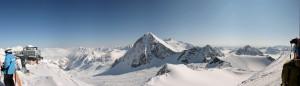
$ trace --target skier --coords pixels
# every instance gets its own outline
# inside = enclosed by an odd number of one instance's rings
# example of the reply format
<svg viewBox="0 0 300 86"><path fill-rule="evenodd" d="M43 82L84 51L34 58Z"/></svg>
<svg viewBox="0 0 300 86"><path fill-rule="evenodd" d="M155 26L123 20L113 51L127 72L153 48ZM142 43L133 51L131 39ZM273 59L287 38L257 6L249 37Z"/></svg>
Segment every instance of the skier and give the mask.
<svg viewBox="0 0 300 86"><path fill-rule="evenodd" d="M294 55L292 60L288 62L283 65L282 76L282 82L281 86L300 86L300 55L299 57L300 53L300 40L299 38L295 38L290 41L291 45L294 44L293 51Z"/></svg>
<svg viewBox="0 0 300 86"><path fill-rule="evenodd" d="M5 56L4 65L3 65L1 70L3 71L4 75L4 82L5 86L15 86L15 84L13 78L13 77L15 73L16 69L15 70L16 59L12 53L12 50L11 49L7 49L6 51L5 49Z"/></svg>

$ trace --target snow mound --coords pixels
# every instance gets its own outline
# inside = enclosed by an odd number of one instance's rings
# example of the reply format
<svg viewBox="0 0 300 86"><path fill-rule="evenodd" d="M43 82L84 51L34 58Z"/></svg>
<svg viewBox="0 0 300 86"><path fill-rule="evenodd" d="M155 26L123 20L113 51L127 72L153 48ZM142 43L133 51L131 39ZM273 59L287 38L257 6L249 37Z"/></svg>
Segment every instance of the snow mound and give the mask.
<svg viewBox="0 0 300 86"><path fill-rule="evenodd" d="M253 56L237 55L231 55L225 58L223 58L223 60L230 63L232 67L241 69L251 71L260 71L266 67L274 61L275 60L267 56Z"/></svg>
<svg viewBox="0 0 300 86"><path fill-rule="evenodd" d="M263 54L259 49L252 47L249 45L244 46L246 47L241 48L236 51L236 55L250 55L254 56L258 55L262 56Z"/></svg>
<svg viewBox="0 0 300 86"><path fill-rule="evenodd" d="M44 60L40 64L36 65L29 65L27 66L30 71L30 73L28 74L24 74L20 72L17 73L21 76L21 78L22 82L24 86L90 86L90 85L80 81L74 78L70 78L72 77L68 75L61 69L56 65Z"/></svg>
<svg viewBox="0 0 300 86"><path fill-rule="evenodd" d="M36 83L34 83L34 86L57 86L57 85L54 80L53 77L49 76L42 76L44 77L39 77ZM48 84L45 84L46 83Z"/></svg>
<svg viewBox="0 0 300 86"><path fill-rule="evenodd" d="M198 71L193 70L189 68L182 64L179 65L167 64L156 74L158 75L154 77L149 80L144 86L236 86L241 80L239 76L232 73L228 71L219 69L214 69Z"/></svg>

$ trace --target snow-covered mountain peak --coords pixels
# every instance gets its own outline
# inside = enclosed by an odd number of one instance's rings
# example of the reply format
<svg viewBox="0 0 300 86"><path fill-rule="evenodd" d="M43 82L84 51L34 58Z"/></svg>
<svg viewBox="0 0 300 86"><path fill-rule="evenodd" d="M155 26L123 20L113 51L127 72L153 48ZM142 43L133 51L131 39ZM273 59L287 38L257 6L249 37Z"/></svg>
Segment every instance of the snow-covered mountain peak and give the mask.
<svg viewBox="0 0 300 86"><path fill-rule="evenodd" d="M155 36L152 32L148 32L143 35L145 36Z"/></svg>
<svg viewBox="0 0 300 86"><path fill-rule="evenodd" d="M149 39L147 40L152 39L159 39L157 36L150 32L146 33L140 38L145 39Z"/></svg>
<svg viewBox="0 0 300 86"><path fill-rule="evenodd" d="M141 42L142 41L145 45L150 45L154 43L159 43L163 45L165 47L166 47L171 50L175 52L176 52L178 51L164 41L157 37L157 36L150 32L149 32L145 34L140 38L139 39L135 44ZM144 46L146 47L148 46Z"/></svg>
<svg viewBox="0 0 300 86"><path fill-rule="evenodd" d="M244 48L253 48L249 45L245 45L247 46L244 46Z"/></svg>
<svg viewBox="0 0 300 86"><path fill-rule="evenodd" d="M210 45L207 45L203 47L195 47L191 49L187 50L186 50L179 56L178 61L179 61L186 64L191 63L209 63L205 66L208 67L215 67L222 66L226 65L226 67L228 63L223 61L217 57L224 57L224 53L222 53L219 49L211 47Z"/></svg>
<svg viewBox="0 0 300 86"><path fill-rule="evenodd" d="M124 56L117 60L115 62L112 66L112 69L115 70L122 70L126 72L132 71L131 68L137 68L143 66L143 67L148 66L161 65L164 63L170 61L165 59L167 59L170 58L178 52L171 46L164 41L159 38L152 33L146 33L135 42L132 48L130 48L126 54ZM159 62L161 63L156 63Z"/></svg>
<svg viewBox="0 0 300 86"><path fill-rule="evenodd" d="M204 46L203 49L205 51L209 51L210 52L214 50L212 46L208 45Z"/></svg>
<svg viewBox="0 0 300 86"><path fill-rule="evenodd" d="M238 55L251 55L255 56L258 55L262 56L263 54L259 49L249 46L251 45L248 45L244 46L244 47L237 50L236 53Z"/></svg>

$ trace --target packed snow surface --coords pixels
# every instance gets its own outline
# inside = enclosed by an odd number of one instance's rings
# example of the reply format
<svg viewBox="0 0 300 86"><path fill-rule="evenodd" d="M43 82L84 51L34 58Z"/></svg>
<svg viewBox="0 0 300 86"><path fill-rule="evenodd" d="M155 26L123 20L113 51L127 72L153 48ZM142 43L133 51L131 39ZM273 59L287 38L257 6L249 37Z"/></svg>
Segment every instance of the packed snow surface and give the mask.
<svg viewBox="0 0 300 86"><path fill-rule="evenodd" d="M290 59L289 54L290 56L289 52L285 52L283 53L282 53L280 57L274 62L267 67L261 71L255 74L247 80L240 84L240 86L280 86L281 82L281 75L283 64L289 61Z"/></svg>
<svg viewBox="0 0 300 86"><path fill-rule="evenodd" d="M232 66L236 68L239 68L244 70L255 71L259 71L263 69L268 66L268 65L272 63L273 62L269 59L265 57L267 56L256 56L240 55L231 55L225 58L222 59L230 63L231 63Z"/></svg>
<svg viewBox="0 0 300 86"><path fill-rule="evenodd" d="M196 71L189 68L182 64L179 65L167 64L167 70L171 72L161 75L151 78L151 80L146 83L145 86L235 86L237 85L247 76L243 75L235 74L232 72L226 70L218 69L213 69Z"/></svg>
<svg viewBox="0 0 300 86"><path fill-rule="evenodd" d="M22 78L24 86L90 86L90 85L83 82L77 79L73 78L67 74L61 69L56 65L54 64L52 64L46 60L44 60L44 61L37 65L28 65L28 69L30 70L30 73L26 74L24 74L20 72L19 74Z"/></svg>

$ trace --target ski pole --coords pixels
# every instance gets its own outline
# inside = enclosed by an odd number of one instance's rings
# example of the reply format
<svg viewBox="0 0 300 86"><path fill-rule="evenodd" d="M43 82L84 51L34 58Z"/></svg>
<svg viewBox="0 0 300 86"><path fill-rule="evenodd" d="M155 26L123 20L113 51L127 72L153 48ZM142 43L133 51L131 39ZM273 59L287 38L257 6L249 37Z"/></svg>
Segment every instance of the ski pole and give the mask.
<svg viewBox="0 0 300 86"><path fill-rule="evenodd" d="M292 51L292 43L291 45L290 55L290 59L292 59L292 55L291 57Z"/></svg>
<svg viewBox="0 0 300 86"><path fill-rule="evenodd" d="M15 70L15 86L17 83L16 84L17 80L16 76L17 76L16 71Z"/></svg>

